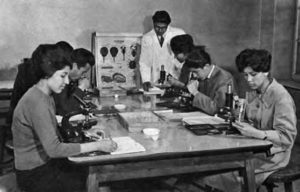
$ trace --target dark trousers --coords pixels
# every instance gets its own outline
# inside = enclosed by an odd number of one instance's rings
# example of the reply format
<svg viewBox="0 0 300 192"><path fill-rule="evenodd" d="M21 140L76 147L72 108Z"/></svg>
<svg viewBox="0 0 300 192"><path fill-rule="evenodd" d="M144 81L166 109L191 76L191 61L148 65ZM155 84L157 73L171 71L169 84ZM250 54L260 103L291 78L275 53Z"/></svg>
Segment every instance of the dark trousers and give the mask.
<svg viewBox="0 0 300 192"><path fill-rule="evenodd" d="M87 168L74 165L70 164L67 160L63 159L57 160L52 160L41 166L30 170L17 170L16 172L17 182L19 187L22 191L29 192L67 192L82 191L85 189L85 185L87 176Z"/></svg>

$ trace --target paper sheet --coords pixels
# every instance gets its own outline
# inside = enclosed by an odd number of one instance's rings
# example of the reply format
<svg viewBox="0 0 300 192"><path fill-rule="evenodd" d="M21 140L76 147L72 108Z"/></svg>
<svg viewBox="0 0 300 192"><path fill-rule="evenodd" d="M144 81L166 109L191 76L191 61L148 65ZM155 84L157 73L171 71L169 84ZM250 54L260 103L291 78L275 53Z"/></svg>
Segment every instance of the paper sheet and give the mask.
<svg viewBox="0 0 300 192"><path fill-rule="evenodd" d="M143 91L145 95L157 94L162 95L164 94L164 90L161 89L157 87L153 87L148 90L150 91L145 91L142 89L140 89L138 90Z"/></svg>
<svg viewBox="0 0 300 192"><path fill-rule="evenodd" d="M126 137L127 136L123 137L115 137L111 139L116 142L118 146L117 150L111 153L111 155L121 154L132 153L147 151L146 150L141 144L137 142L133 139L130 137Z"/></svg>
<svg viewBox="0 0 300 192"><path fill-rule="evenodd" d="M193 112L186 112L178 113L174 113L173 110L165 110L161 111L155 111L153 112L164 118L168 120L172 120L176 121L174 120L180 121L184 118L197 118L199 117L208 116L208 115L199 111Z"/></svg>
<svg viewBox="0 0 300 192"><path fill-rule="evenodd" d="M219 117L215 116L210 116L206 115L208 116L192 117L186 117L182 119L183 122L190 125L205 124L213 124L211 125L218 124L222 124L226 123L225 120Z"/></svg>

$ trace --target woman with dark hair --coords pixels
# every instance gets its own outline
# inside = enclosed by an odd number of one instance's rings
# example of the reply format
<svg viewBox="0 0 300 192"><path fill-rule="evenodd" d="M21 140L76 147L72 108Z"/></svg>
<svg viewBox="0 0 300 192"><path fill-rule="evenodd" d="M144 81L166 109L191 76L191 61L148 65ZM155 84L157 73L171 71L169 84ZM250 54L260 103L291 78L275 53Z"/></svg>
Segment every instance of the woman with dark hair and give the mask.
<svg viewBox="0 0 300 192"><path fill-rule="evenodd" d="M270 174L279 169L285 167L288 163L290 158L291 152L297 132L296 125L297 117L296 119L295 105L292 98L285 88L269 75L271 64L271 55L268 51L261 49L245 49L236 58L236 65L239 71L244 74L246 80L252 90L253 91L247 93L246 119L248 119L248 123L243 122L234 124L238 129L242 135L253 138L270 141L273 145L271 149L271 156L265 157L257 157L254 162L256 184L258 188ZM214 176L214 179L211 178L206 181L212 181L208 184L224 190L232 192L237 191L241 191L241 181L236 173Z"/></svg>
<svg viewBox="0 0 300 192"><path fill-rule="evenodd" d="M292 98L285 88L269 75L272 56L268 51L260 49L246 49L239 54L236 59L236 64L239 71L243 73L250 87L253 91L247 94L247 100L246 115L250 124L245 123L236 125L242 135L270 141L274 144L271 150L272 156L268 159L268 163L264 162L257 168L257 183L261 183L275 170L286 166L289 161L292 147L297 133L296 122L297 121L294 102Z"/></svg>
<svg viewBox="0 0 300 192"><path fill-rule="evenodd" d="M18 65L18 72L14 82L13 90L10 103L10 109L9 114L7 120L8 123L11 123L14 110L17 104L21 98L29 88L33 86L38 80L38 79L35 74L32 73L35 71L36 64L34 63L39 63L39 61L36 61L37 56L35 55L40 54L44 51L45 47L49 48L52 46L49 44L40 44L33 52L31 58L25 58L22 63ZM68 42L62 41L60 41L55 44L58 48L58 49L62 49L64 55L67 59L67 60L71 62L71 54L73 50L73 48ZM31 59L35 57L35 60Z"/></svg>
<svg viewBox="0 0 300 192"><path fill-rule="evenodd" d="M63 165L66 157L88 152L97 151L111 152L115 150L117 146L112 140L102 140L98 142L85 143L81 144L77 143L63 143L58 132L55 114L56 109L52 95L54 93L60 93L69 82L69 74L71 65L65 57L63 51L55 45L45 45L42 51L34 55L32 59L40 62L35 67L35 74L39 74L37 83L27 91L18 103L14 113L12 127L17 182L20 188L26 192L55 191L76 191L73 187L78 182L82 182L75 179L82 179L84 184L85 177L78 177L70 178L71 174L66 176Z"/></svg>

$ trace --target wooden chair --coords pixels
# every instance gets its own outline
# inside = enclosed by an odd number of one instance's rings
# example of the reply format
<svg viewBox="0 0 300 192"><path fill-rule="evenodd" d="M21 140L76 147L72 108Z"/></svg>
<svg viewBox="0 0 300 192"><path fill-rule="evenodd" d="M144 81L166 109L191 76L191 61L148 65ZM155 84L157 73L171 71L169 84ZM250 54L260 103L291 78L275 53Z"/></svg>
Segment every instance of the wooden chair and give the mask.
<svg viewBox="0 0 300 192"><path fill-rule="evenodd" d="M8 163L11 162L11 158L8 162L4 161L5 144L8 139L7 140L8 132L6 132L10 129L10 125L6 123L6 119L8 115L9 111L9 106L12 93L12 89L0 89L0 99L1 103L0 108L0 167L4 166Z"/></svg>
<svg viewBox="0 0 300 192"><path fill-rule="evenodd" d="M293 186L293 182L296 180L300 179L300 146L299 144L295 144L292 150L291 158L289 163L286 167L275 172L269 176L263 184L267 189L268 192L273 192L273 188L277 187L279 186L275 184L278 183L282 183L284 184L285 192L294 192Z"/></svg>

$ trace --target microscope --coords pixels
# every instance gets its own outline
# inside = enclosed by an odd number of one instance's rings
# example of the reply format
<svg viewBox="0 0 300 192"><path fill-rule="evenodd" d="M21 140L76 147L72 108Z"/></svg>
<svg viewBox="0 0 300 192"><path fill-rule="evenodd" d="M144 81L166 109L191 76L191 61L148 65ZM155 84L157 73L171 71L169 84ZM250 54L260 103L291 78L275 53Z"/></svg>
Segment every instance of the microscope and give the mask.
<svg viewBox="0 0 300 192"><path fill-rule="evenodd" d="M225 94L225 106L219 109L218 116L224 119L225 119L226 122L228 122L228 130L236 131L232 124L234 121L235 123L235 117L233 109L233 96L232 85L230 84L228 84L227 88L227 92Z"/></svg>
<svg viewBox="0 0 300 192"><path fill-rule="evenodd" d="M81 105L81 109L77 111L73 111L63 116L61 125L60 130L60 132L62 136L64 142L73 143L77 143L92 142L91 138L86 136L84 132L84 131L88 130L93 126L97 124L97 120L90 119L90 114L93 109L95 109L95 105L91 103L88 103L81 99L81 98L74 94L73 96L78 100ZM79 114L83 114L85 117L85 119L77 122L71 122L70 119L73 115L74 116Z"/></svg>

